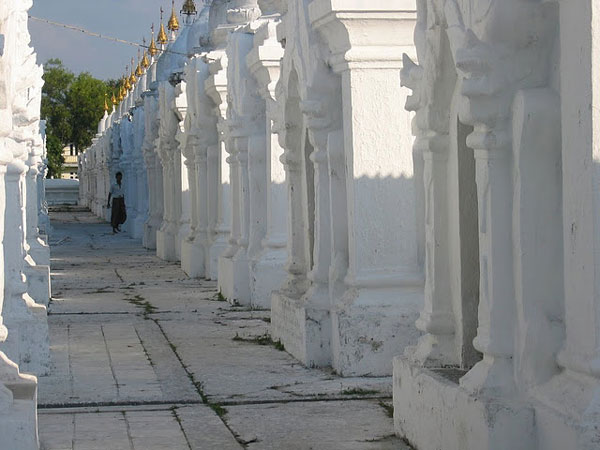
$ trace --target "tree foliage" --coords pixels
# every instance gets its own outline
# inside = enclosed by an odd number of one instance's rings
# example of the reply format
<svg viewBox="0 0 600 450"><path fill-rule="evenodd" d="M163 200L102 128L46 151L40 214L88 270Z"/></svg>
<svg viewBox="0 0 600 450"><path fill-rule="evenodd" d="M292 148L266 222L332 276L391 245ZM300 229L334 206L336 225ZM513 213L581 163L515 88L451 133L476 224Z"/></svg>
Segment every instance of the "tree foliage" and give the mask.
<svg viewBox="0 0 600 450"><path fill-rule="evenodd" d="M47 120L47 141L49 176L59 176L64 162L62 155L62 149L66 146L72 144L77 151L81 151L88 147L97 130L97 125L103 114L105 94L113 93L108 83L93 77L88 73L84 72L76 76L64 66L59 59L49 59L44 66L44 85L42 93L41 118Z"/></svg>

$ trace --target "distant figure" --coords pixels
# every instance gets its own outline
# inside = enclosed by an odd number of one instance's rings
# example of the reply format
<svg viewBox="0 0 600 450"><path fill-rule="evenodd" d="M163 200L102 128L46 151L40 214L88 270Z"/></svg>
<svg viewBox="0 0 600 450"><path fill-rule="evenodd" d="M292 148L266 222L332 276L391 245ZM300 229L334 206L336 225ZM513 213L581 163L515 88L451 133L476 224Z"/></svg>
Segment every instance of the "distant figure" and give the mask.
<svg viewBox="0 0 600 450"><path fill-rule="evenodd" d="M125 223L127 215L126 214L126 209L124 199L124 193L122 187L122 172L116 172L116 183L112 184L108 197L108 207L111 208L111 197L112 199L111 224L114 234L121 231L120 226L121 224Z"/></svg>

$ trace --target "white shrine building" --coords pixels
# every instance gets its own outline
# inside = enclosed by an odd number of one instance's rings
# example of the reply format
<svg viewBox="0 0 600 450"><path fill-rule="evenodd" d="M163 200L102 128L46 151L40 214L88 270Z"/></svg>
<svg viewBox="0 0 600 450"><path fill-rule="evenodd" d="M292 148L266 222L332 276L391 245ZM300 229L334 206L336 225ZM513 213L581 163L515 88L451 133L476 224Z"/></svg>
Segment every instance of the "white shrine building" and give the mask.
<svg viewBox="0 0 600 450"><path fill-rule="evenodd" d="M126 232L165 260L178 262L189 277L216 280L222 296L232 303L271 310L271 335L308 367L331 367L342 376L393 376L395 431L419 450L599 450L600 446L600 3L529 0L185 0L179 21L175 10L150 47L99 124L92 146L79 156L80 203L108 220L107 195L117 172L122 172L127 210ZM43 177L45 173L43 134L39 118L42 72L28 43L27 16L30 0L0 2L0 204L1 270L0 284L0 436L15 449L37 449L36 377L48 369L49 359L46 311L50 290Z"/></svg>

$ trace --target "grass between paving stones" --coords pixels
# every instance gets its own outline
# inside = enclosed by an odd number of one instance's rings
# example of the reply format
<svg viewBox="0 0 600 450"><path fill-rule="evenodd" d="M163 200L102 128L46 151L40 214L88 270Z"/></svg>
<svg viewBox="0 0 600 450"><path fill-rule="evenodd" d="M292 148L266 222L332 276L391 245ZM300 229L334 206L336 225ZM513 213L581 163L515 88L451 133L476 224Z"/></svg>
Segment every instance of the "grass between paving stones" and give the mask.
<svg viewBox="0 0 600 450"><path fill-rule="evenodd" d="M110 287L108 286L100 288L99 288L93 291L87 292L85 293L88 294L95 294L110 293L114 293L114 291L110 290Z"/></svg>
<svg viewBox="0 0 600 450"><path fill-rule="evenodd" d="M153 367L155 366L154 362L151 358L146 348L146 346L143 340L139 334L138 330L134 328L136 334L139 340L145 354L148 360L150 365Z"/></svg>
<svg viewBox="0 0 600 450"><path fill-rule="evenodd" d="M266 333L262 335L249 338L240 337L237 332L236 335L231 339L234 341L253 343L259 345L268 346L272 346L276 349L280 351L285 351L285 347L280 340L274 341L270 335L270 334Z"/></svg>
<svg viewBox="0 0 600 450"><path fill-rule="evenodd" d="M204 386L202 382L196 380L193 373L188 368L182 359L178 352L176 345L172 343L157 319L152 319L156 325L157 325L171 349L181 365L192 384L201 398L203 403L214 411L239 444L244 448L247 448L248 443L243 441L239 435L230 427L226 417L228 412L226 408L219 404L211 401L204 391Z"/></svg>
<svg viewBox="0 0 600 450"><path fill-rule="evenodd" d="M149 319L148 315L155 313L159 309L154 306L142 296L137 294L130 298L123 299L134 305L143 309L143 315L145 320Z"/></svg>
<svg viewBox="0 0 600 450"><path fill-rule="evenodd" d="M363 396L368 396L372 395L379 394L378 390L367 389L361 388L349 388L342 391L342 395Z"/></svg>
<svg viewBox="0 0 600 450"><path fill-rule="evenodd" d="M393 420L394 414L394 408L392 404L387 403L383 401L379 401L379 406L380 406L385 410L387 417L392 418Z"/></svg>
<svg viewBox="0 0 600 450"><path fill-rule="evenodd" d="M184 437L189 448L192 449L189 439L186 433L181 419L177 413L178 406L174 405L169 408L174 418L178 424Z"/></svg>

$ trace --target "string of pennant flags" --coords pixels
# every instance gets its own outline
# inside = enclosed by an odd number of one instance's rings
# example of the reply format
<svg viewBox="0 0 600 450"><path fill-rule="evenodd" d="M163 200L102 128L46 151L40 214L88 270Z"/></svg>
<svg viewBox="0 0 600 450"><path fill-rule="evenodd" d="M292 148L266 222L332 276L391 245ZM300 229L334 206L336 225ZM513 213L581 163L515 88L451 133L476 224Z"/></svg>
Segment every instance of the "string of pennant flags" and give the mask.
<svg viewBox="0 0 600 450"><path fill-rule="evenodd" d="M74 31L80 32L87 35L98 38L132 46L140 48L148 49L151 47L146 44L142 44L122 39L91 31L81 27L76 26L53 21L48 19L36 17L29 14L29 19L37 21L46 23L53 26L60 27ZM187 56L185 53L175 51L166 49L161 52Z"/></svg>

